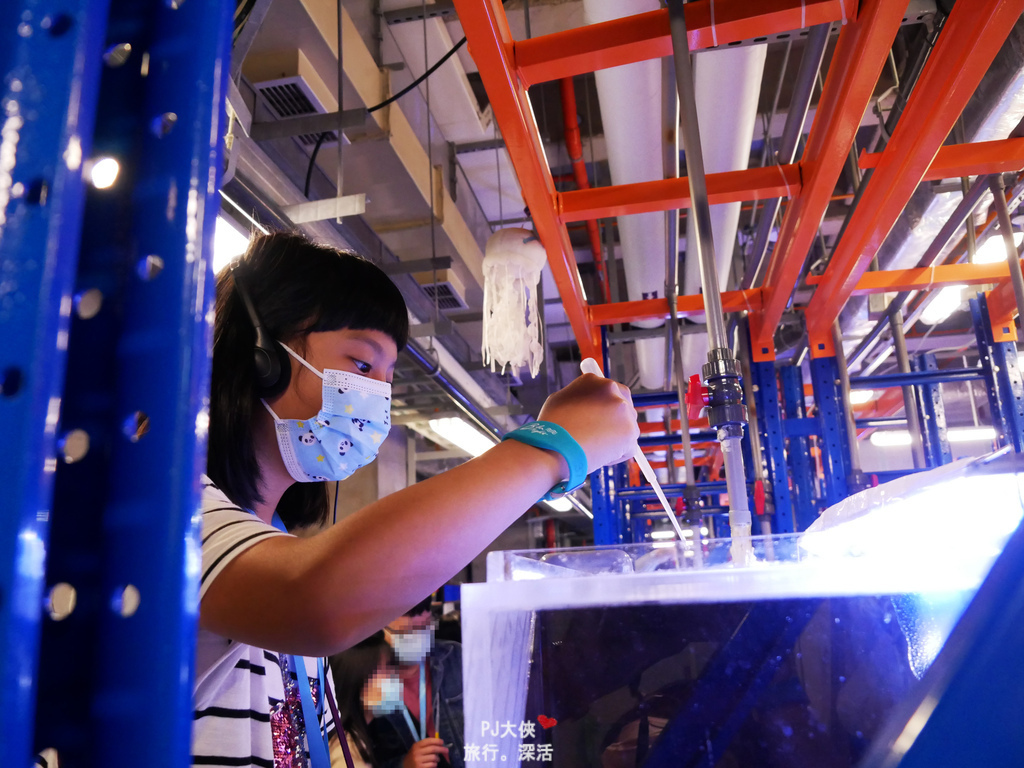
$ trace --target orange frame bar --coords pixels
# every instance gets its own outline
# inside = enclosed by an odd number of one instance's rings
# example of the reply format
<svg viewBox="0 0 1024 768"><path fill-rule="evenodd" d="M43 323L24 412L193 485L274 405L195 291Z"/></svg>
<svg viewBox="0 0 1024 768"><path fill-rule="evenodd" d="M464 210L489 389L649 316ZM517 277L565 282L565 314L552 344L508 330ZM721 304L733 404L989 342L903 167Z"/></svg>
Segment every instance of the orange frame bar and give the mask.
<svg viewBox="0 0 1024 768"><path fill-rule="evenodd" d="M522 83L527 86L630 63L672 55L668 10L664 9L615 20L516 42L514 50L515 69ZM688 4L685 9L689 48L693 51L841 20L852 20L857 14L857 0L715 0L697 0ZM460 18L462 5L457 2Z"/></svg>
<svg viewBox="0 0 1024 768"><path fill-rule="evenodd" d="M599 326L643 320L666 319L670 317L668 299L662 298L622 302L600 305L593 305L588 308L591 322ZM720 294L724 312L758 311L761 306L761 289L750 289L743 291L731 291ZM704 312L704 297L698 294L677 297L677 312L679 316L692 316Z"/></svg>
<svg viewBox="0 0 1024 768"><path fill-rule="evenodd" d="M912 195L1008 34L1024 10L1024 0L977 0L955 6L911 95L906 108L850 221L844 236L834 251L824 278L806 310L811 356L831 355L831 327L864 272Z"/></svg>
<svg viewBox="0 0 1024 768"><path fill-rule="evenodd" d="M501 0L455 0L457 12L499 125L540 240L545 248L552 273L582 356L602 360L599 329L591 323L587 310L585 295L567 230L556 217L554 204L555 186L549 169L544 161L543 146L524 83L514 75L511 59L514 44Z"/></svg>
<svg viewBox="0 0 1024 768"><path fill-rule="evenodd" d="M1015 172L1024 169L1024 138L1010 139L945 146L941 147L929 167L922 180L931 181L952 178L1000 173ZM877 168L883 153L867 153L862 151L857 163L861 169Z"/></svg>
<svg viewBox="0 0 1024 768"><path fill-rule="evenodd" d="M688 208L691 204L688 178L680 178L563 192L555 196L559 219L564 223L616 216ZM799 165L794 164L712 174L706 177L709 204L717 204L795 195L801 190L801 170Z"/></svg>
<svg viewBox="0 0 1024 768"><path fill-rule="evenodd" d="M805 169L802 193L791 200L783 219L777 246L768 265L763 285L763 313L751 315L752 354L755 361L774 360L774 333L802 271L803 265L848 156L850 148L901 23L906 5L888 0L862 0L857 20L843 27L830 65L802 161Z"/></svg>
<svg viewBox="0 0 1024 768"><path fill-rule="evenodd" d="M980 285L997 282L1009 276L1009 268L1006 262L985 264L955 264L939 265L929 268L914 268L898 270L864 272L850 294L858 296L896 291L919 290L927 290L948 285ZM824 280L823 276L808 278L807 283L811 285L820 285Z"/></svg>

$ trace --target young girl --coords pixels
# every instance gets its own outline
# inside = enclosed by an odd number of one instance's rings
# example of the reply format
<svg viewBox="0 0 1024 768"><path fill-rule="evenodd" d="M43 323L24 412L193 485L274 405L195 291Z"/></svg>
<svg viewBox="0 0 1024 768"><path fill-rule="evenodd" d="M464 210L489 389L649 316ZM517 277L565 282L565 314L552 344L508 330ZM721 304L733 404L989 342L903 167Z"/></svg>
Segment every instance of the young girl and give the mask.
<svg viewBox="0 0 1024 768"><path fill-rule="evenodd" d="M255 238L238 264L218 277L210 409L208 478L204 478L199 634L197 642L193 765L293 767L327 765L327 748L321 727L332 731L319 658L340 651L377 631L457 573L530 506L570 476L570 466L561 453L510 439L452 470L377 501L317 535L303 539L286 534L285 529L324 522L327 511L326 481L341 480L373 459L390 426L390 383L397 356L408 338L407 311L399 291L381 270L361 258L311 243L297 234L276 233ZM539 417L571 437L584 453L588 472L631 456L639 431L627 387L586 374L547 400Z"/></svg>

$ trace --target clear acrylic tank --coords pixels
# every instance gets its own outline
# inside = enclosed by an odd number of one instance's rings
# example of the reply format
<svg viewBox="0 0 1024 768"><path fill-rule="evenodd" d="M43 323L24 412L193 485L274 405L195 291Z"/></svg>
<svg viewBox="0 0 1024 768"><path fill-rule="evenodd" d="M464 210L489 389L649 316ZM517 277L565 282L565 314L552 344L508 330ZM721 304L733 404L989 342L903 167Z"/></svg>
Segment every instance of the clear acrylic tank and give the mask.
<svg viewBox="0 0 1024 768"><path fill-rule="evenodd" d="M889 713L926 670L1022 516L1020 477L991 462L965 462L868 491L826 512L808 533L754 539L757 563L737 568L729 562L729 540L658 543L564 550L499 552L488 556L488 583L463 586L462 597L467 763L515 766L542 762L562 767L694 766L808 768L855 766Z"/></svg>

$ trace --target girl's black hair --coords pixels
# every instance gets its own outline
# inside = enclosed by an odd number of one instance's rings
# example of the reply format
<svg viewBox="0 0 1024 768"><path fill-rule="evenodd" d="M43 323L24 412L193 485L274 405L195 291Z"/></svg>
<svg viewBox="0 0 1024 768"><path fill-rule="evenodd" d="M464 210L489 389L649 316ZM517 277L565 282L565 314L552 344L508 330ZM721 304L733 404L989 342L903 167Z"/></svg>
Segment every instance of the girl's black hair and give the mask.
<svg viewBox="0 0 1024 768"><path fill-rule="evenodd" d="M314 243L296 232L274 232L264 235L255 235L237 265L263 328L277 341L296 341L300 349L308 333L342 329L377 330L391 336L400 352L408 341L408 314L401 292L381 269L357 255ZM236 288L233 270L225 268L217 277L207 470L212 481L238 506L249 510L262 500L259 490L261 478L253 437L253 417L262 407L255 383L254 350L255 330ZM284 493L277 510L288 529L324 523L329 509L325 483L295 483Z"/></svg>
<svg viewBox="0 0 1024 768"><path fill-rule="evenodd" d="M396 667L397 661L394 652L381 630L353 647L331 657L330 662L337 697L338 713L342 721L341 726L345 732L351 735L364 761L374 766L372 742L367 728L366 715L362 699L362 692L367 682L383 662ZM344 738L343 734L339 733L339 738Z"/></svg>

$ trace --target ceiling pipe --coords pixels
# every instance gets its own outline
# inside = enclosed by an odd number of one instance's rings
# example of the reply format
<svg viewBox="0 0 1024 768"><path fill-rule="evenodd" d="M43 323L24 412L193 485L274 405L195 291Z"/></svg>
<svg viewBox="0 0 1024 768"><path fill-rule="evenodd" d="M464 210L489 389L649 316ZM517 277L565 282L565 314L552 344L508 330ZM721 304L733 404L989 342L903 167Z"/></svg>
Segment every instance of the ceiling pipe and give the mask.
<svg viewBox="0 0 1024 768"><path fill-rule="evenodd" d="M612 183L616 185L651 181L663 178L661 105L662 101L661 65L657 58L595 71L595 78ZM619 240L628 301L661 297L665 288L665 212L655 212L617 217ZM663 338L640 339L634 344L641 387L659 390L664 386L666 346ZM659 10L660 0L583 0L584 23L588 25ZM664 320L633 321L632 326L646 329L662 327Z"/></svg>
<svg viewBox="0 0 1024 768"><path fill-rule="evenodd" d="M792 163L795 158L816 82L830 34L831 24L822 24L811 28L806 39L806 46L801 60L775 163L782 165ZM769 240L781 202L781 198L772 198L764 203L749 264L740 287L747 289L757 284L763 276Z"/></svg>
<svg viewBox="0 0 1024 768"><path fill-rule="evenodd" d="M573 170L573 176L578 190L590 189L586 166L583 159L583 152L573 79L568 77L560 80L560 87L563 115L565 143ZM600 235L596 220L590 219L585 222L590 241L593 258L597 271L603 298L606 303L611 302L607 266L603 258Z"/></svg>

